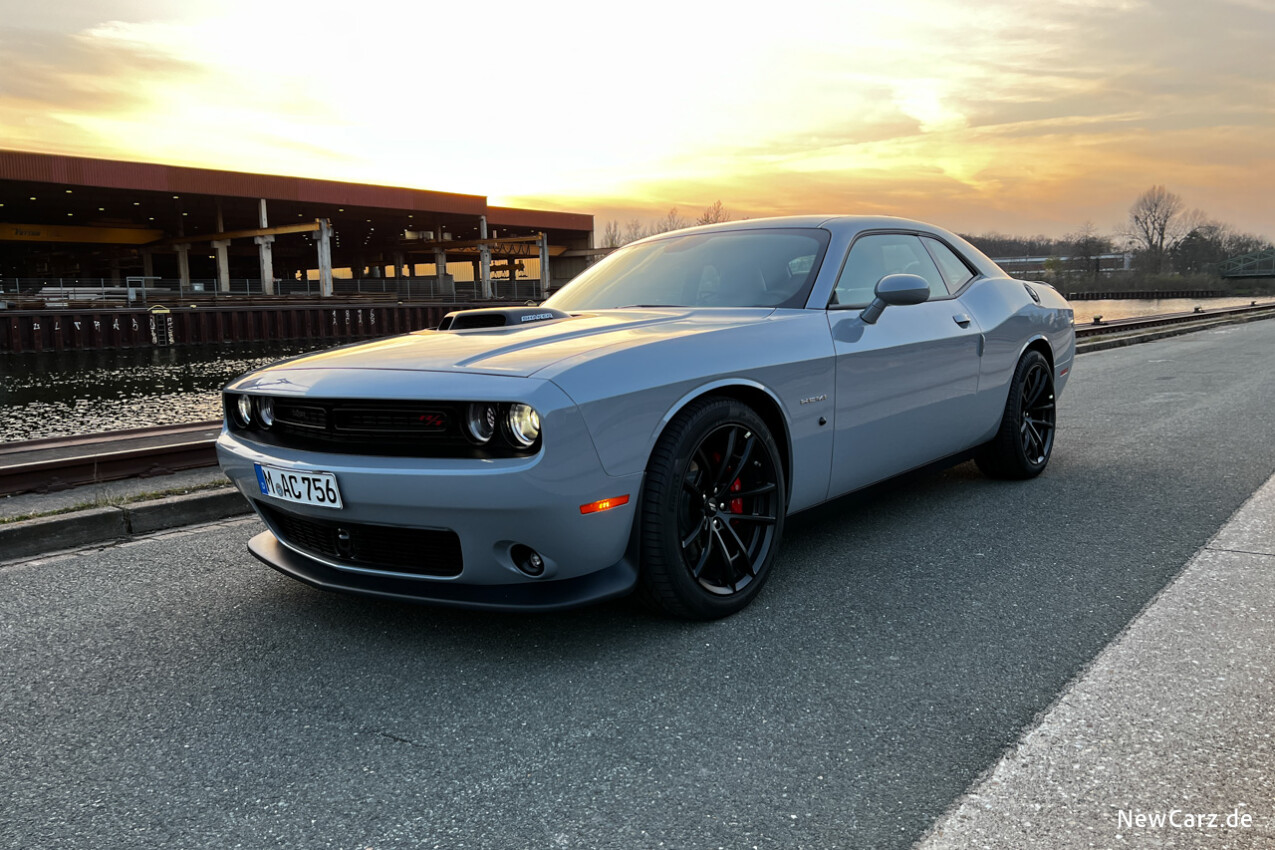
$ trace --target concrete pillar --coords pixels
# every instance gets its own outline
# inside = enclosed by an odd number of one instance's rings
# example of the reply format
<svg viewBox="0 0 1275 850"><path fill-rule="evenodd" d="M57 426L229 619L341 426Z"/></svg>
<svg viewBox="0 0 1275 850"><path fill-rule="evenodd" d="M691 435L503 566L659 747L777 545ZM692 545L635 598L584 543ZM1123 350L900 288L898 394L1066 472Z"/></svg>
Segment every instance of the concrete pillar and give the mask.
<svg viewBox="0 0 1275 850"><path fill-rule="evenodd" d="M484 244L479 246L479 271L481 283L481 298L490 299L492 295L491 279L490 275L491 253L490 247ZM480 238L484 240L488 238L487 220L485 216L480 216Z"/></svg>
<svg viewBox="0 0 1275 850"><path fill-rule="evenodd" d="M154 278L153 261L153 252L148 249L142 249L141 253L143 268L143 276L147 278Z"/></svg>
<svg viewBox="0 0 1275 850"><path fill-rule="evenodd" d="M317 249L318 256L320 293L322 297L330 297L333 293L333 286L331 252L331 225L329 219L321 219Z"/></svg>
<svg viewBox="0 0 1275 850"><path fill-rule="evenodd" d="M120 260L118 258L110 260L110 277L112 286L119 287L121 279L120 272Z"/></svg>
<svg viewBox="0 0 1275 850"><path fill-rule="evenodd" d="M439 295L455 297L455 293L454 282L448 278L447 267L447 259L445 250L436 247L434 254L435 275L437 280L438 292Z"/></svg>
<svg viewBox="0 0 1275 850"><path fill-rule="evenodd" d="M539 252L539 267L540 271L539 280L539 290L538 295L539 299L544 299L550 286L549 263L549 253L548 248L547 235L543 232L539 234L538 242Z"/></svg>
<svg viewBox="0 0 1275 850"><path fill-rule="evenodd" d="M188 253L191 246L189 243L181 243L173 246L177 254L180 288L181 293L190 290L190 274Z"/></svg>
<svg viewBox="0 0 1275 850"><path fill-rule="evenodd" d="M272 244L274 236L256 236L254 240L259 247L259 259L262 288L263 293L269 295L274 294L274 279L272 255ZM259 218L258 227L263 228L268 228L267 200L259 199Z"/></svg>
<svg viewBox="0 0 1275 850"><path fill-rule="evenodd" d="M231 240L223 239L221 240L212 240L211 244L216 250L216 259L218 274L218 292L230 293L230 272L228 262L228 247Z"/></svg>
<svg viewBox="0 0 1275 850"><path fill-rule="evenodd" d="M260 273L263 293L267 295L275 295L272 256L272 243L275 237L271 235L260 235L253 238L259 250Z"/></svg>

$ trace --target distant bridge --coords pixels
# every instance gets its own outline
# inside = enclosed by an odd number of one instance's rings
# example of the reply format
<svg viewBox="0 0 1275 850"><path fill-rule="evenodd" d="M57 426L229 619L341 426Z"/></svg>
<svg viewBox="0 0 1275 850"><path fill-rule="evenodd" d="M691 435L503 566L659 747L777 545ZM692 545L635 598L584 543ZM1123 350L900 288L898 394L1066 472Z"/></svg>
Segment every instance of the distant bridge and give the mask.
<svg viewBox="0 0 1275 850"><path fill-rule="evenodd" d="M1249 253L1230 258L1216 265L1217 272L1221 277L1226 278L1275 277L1275 248L1268 248L1263 250Z"/></svg>

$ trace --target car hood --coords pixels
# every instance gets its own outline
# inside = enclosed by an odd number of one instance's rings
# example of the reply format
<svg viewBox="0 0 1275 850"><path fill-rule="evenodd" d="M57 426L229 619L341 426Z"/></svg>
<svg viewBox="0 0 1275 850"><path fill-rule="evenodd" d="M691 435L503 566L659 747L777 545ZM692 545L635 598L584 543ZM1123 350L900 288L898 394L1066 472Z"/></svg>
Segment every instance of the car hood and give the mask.
<svg viewBox="0 0 1275 850"><path fill-rule="evenodd" d="M270 368L274 370L351 369L429 371L526 377L567 358L608 348L644 345L660 339L698 334L758 322L773 313L772 308L664 308L609 310L577 314L565 319L516 326L448 331L422 330L369 343L358 344L294 358Z"/></svg>

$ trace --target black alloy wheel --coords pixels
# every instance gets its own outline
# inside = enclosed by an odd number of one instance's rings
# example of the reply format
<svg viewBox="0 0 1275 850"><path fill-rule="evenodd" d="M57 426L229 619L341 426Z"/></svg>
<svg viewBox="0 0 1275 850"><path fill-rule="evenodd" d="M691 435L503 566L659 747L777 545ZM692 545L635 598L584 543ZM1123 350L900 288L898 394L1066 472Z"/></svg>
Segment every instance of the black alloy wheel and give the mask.
<svg viewBox="0 0 1275 850"><path fill-rule="evenodd" d="M1040 474L1047 465L1052 452L1056 429L1056 410L1052 369L1048 361L1039 351L1031 350L1023 355L1016 369L1000 427L995 438L981 449L975 458L978 465L988 476L1010 479L1026 479Z"/></svg>
<svg viewBox="0 0 1275 850"><path fill-rule="evenodd" d="M739 611L760 591L774 560L782 533L785 500L783 472L774 440L760 416L738 401L722 398L694 402L671 422L653 452L643 493L642 526L643 561L642 594L664 612L695 619L713 619Z"/></svg>
<svg viewBox="0 0 1275 850"><path fill-rule="evenodd" d="M1038 357L1030 364L1022 378L1020 397L1019 428L1022 450L1028 463L1043 467L1051 453L1055 428L1055 402L1051 371L1043 357Z"/></svg>

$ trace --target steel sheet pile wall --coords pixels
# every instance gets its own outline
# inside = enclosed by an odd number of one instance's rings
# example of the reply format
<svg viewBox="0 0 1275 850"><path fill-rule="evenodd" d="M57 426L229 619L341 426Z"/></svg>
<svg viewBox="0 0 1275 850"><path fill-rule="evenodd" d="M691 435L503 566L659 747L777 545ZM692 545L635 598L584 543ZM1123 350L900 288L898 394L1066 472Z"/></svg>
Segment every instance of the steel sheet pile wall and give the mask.
<svg viewBox="0 0 1275 850"><path fill-rule="evenodd" d="M366 305L345 304L330 306L182 307L165 312L141 309L77 309L32 311L12 310L0 312L0 351L12 352L83 349L87 350L150 347L160 345L190 345L269 340L315 340L332 339L333 343L379 337L437 326L444 314L469 305Z"/></svg>

